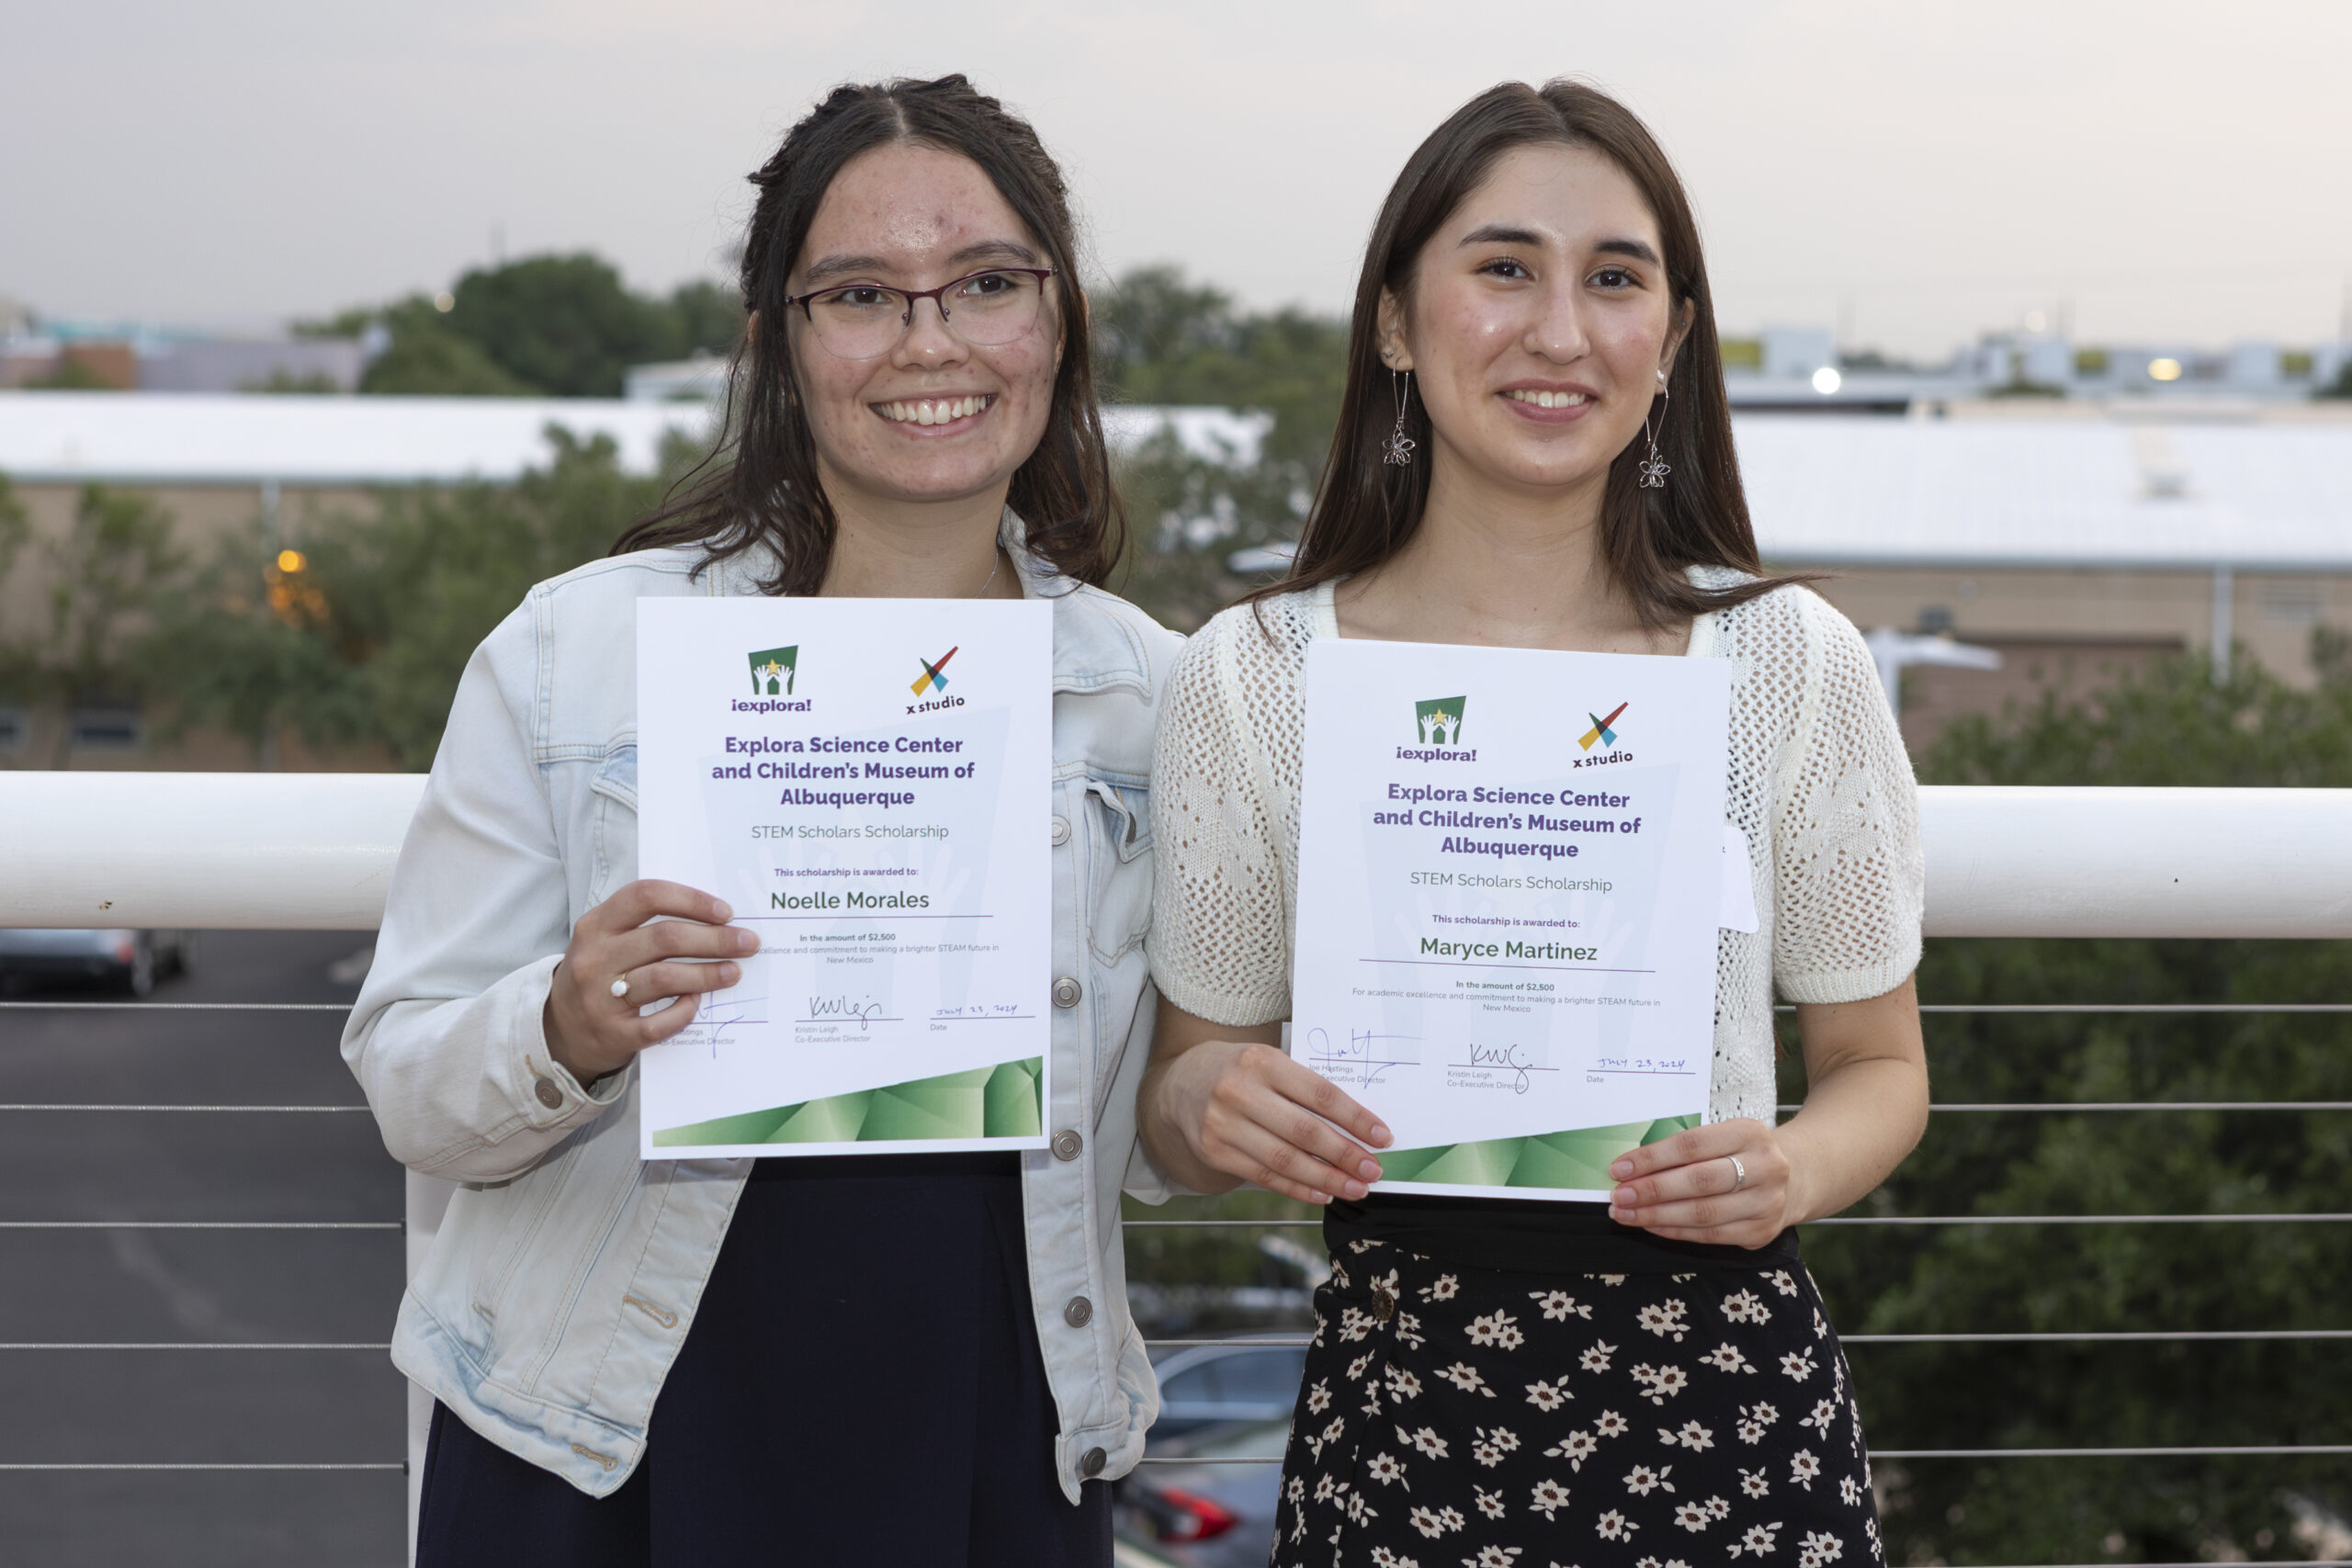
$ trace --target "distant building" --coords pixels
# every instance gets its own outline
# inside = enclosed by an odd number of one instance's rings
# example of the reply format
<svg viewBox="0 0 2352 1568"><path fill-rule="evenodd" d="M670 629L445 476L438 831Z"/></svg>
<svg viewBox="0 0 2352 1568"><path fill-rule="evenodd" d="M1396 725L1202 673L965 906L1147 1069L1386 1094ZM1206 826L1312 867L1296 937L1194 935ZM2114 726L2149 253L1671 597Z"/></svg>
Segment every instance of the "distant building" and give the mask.
<svg viewBox="0 0 2352 1568"><path fill-rule="evenodd" d="M1860 626L1950 637L2002 653L1998 671L1928 665L1907 672L1903 728L1917 746L1962 712L1996 712L2052 684L2078 690L2104 683L2159 654L2203 648L2222 665L2234 644L2290 682L2311 681L2311 633L2321 624L2352 630L2352 405L2109 401L2104 407L2015 399L1947 403L1940 417L1802 419L1749 412L1736 420L1740 461L1760 547L1772 569L1827 572L1819 590Z"/></svg>
<svg viewBox="0 0 2352 1568"><path fill-rule="evenodd" d="M2290 351L2273 342L2243 342L2216 351L2180 344L2081 345L2059 333L2038 330L1992 333L1958 350L1940 367L1894 369L1868 355L1853 364L1835 353L1827 329L1776 327L1725 344L1725 381L1735 408L1790 412L1864 412L1896 414L1960 400L2024 397L2086 399L2241 400L2257 404L2302 402L2335 383L2352 355L2352 344L2335 342Z"/></svg>
<svg viewBox="0 0 2352 1568"><path fill-rule="evenodd" d="M213 393L257 391L353 392L356 389L369 356L360 342L339 339L211 339L163 336L98 337L44 332L13 335L0 341L0 388L58 386L73 381L122 390Z"/></svg>
<svg viewBox="0 0 2352 1568"><path fill-rule="evenodd" d="M717 401L724 395L729 360L724 355L698 355L684 360L628 367L624 378L624 400L630 402Z"/></svg>

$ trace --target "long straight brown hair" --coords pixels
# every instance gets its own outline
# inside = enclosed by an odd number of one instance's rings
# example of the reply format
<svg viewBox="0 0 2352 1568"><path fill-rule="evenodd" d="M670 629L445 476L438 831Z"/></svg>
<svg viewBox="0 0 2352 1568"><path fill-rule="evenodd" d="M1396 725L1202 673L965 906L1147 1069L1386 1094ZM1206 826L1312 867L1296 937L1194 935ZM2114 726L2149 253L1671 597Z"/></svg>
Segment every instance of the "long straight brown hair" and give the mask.
<svg viewBox="0 0 2352 1568"><path fill-rule="evenodd" d="M1423 141L1392 186L1369 241L1354 302L1343 403L1329 457L1289 576L1248 597L1293 592L1380 566L1396 554L1421 523L1429 491L1429 462L1389 466L1382 449L1397 418L1391 374L1378 358L1379 309L1384 289L1409 307L1417 262L1424 246L1504 155L1520 147L1547 144L1589 149L1612 161L1640 191L1660 229L1672 309L1690 308L1691 329L1652 409L1659 451L1672 469L1663 489L1642 489L1638 470L1646 451L1639 436L1611 462L1601 508L1601 547L1611 573L1645 624L1654 626L1746 601L1793 579L1763 579L1734 446L1717 333L1698 230L1681 183L1647 127L1620 102L1589 85L1556 78L1538 89L1521 83L1501 84L1466 103ZM1712 591L1690 583L1684 570L1694 565L1726 567L1750 575L1750 581ZM1412 398L1406 414L1406 433L1429 454L1430 427L1424 400Z"/></svg>
<svg viewBox="0 0 2352 1568"><path fill-rule="evenodd" d="M960 154L978 165L1042 247L1056 273L1050 296L1065 344L1043 438L1012 478L1007 503L1028 524L1027 545L1069 578L1100 586L1125 547L1125 516L1114 484L1095 389L1072 214L1063 175L1029 124L957 75L839 86L787 133L775 153L750 178L760 193L746 232L740 280L747 311L767 330L741 333L732 356L722 432L714 448L656 510L624 532L611 552L699 544L707 564L767 543L780 561L766 593L813 594L825 578L838 521L820 481L786 331L787 284L820 202L842 167L864 152L892 143L913 143Z"/></svg>

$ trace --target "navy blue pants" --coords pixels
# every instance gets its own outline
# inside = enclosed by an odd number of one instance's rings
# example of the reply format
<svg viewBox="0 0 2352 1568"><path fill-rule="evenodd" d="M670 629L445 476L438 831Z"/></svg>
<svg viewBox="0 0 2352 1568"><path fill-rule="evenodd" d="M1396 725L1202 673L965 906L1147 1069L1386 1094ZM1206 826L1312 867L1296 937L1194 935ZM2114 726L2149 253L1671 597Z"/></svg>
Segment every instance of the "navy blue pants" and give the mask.
<svg viewBox="0 0 2352 1568"><path fill-rule="evenodd" d="M612 1496L598 1500L480 1438L445 1408L435 1407L423 1489L418 1568L690 1568L768 1562L797 1568L1107 1568L1112 1557L1108 1484L1086 1482L1075 1507L1061 1494L1052 1459L1057 1423L1037 1345L1027 1283L1017 1156L946 1156L761 1160L755 1164L684 1345L658 1398L639 1467Z"/></svg>

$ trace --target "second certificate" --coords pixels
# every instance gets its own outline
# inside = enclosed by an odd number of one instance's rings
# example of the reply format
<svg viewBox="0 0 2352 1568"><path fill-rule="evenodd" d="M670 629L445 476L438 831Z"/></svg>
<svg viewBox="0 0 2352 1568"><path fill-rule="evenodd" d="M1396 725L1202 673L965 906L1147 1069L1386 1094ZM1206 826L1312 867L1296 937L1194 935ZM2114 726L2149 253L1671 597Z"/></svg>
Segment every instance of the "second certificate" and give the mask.
<svg viewBox="0 0 2352 1568"><path fill-rule="evenodd" d="M639 601L638 792L640 874L684 883L720 896L763 941L737 987L707 996L692 1025L641 1055L643 1152L651 1157L1041 1147L1049 1057L1051 606L1040 604L788 598L662 598Z"/></svg>
<svg viewBox="0 0 2352 1568"><path fill-rule="evenodd" d="M1607 1197L1609 1163L1628 1148L1698 1122L1707 1107L1721 897L1730 667L1724 661L1323 638L1308 653L1292 1051L1386 1121L1396 1135L1381 1190L1590 1201Z"/></svg>

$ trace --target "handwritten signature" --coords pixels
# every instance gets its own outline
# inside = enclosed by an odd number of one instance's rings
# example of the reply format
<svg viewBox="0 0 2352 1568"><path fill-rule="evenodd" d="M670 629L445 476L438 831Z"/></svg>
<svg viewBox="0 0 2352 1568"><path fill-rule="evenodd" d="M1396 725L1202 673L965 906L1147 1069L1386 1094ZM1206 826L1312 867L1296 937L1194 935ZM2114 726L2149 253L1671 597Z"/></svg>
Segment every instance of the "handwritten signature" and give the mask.
<svg viewBox="0 0 2352 1568"><path fill-rule="evenodd" d="M1512 1090L1516 1094L1525 1094L1531 1086L1530 1073L1557 1070L1523 1058L1523 1047L1517 1044L1497 1045L1472 1043L1469 1047L1469 1061L1459 1065L1468 1067L1507 1070L1513 1074Z"/></svg>
<svg viewBox="0 0 2352 1568"><path fill-rule="evenodd" d="M1419 1066L1419 1037L1397 1034L1380 1034L1366 1031L1351 1031L1346 1046L1334 1048L1325 1029L1317 1028L1307 1031L1307 1055L1310 1065L1337 1081L1353 1081L1365 1089L1379 1084L1385 1070L1395 1066Z"/></svg>
<svg viewBox="0 0 2352 1568"><path fill-rule="evenodd" d="M869 1020L884 1015L883 1004L869 998L859 1000L847 996L828 998L810 998L808 1003L808 1015L811 1020L832 1018L855 1019L859 1023L862 1031L868 1027Z"/></svg>

